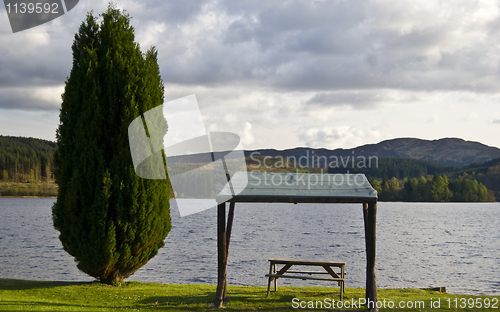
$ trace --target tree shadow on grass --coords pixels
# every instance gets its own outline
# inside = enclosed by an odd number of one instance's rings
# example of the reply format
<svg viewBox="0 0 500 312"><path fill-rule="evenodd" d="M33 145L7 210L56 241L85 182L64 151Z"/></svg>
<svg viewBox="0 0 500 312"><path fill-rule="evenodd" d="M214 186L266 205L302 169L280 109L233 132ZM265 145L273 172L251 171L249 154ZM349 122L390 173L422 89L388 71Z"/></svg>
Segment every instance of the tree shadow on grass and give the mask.
<svg viewBox="0 0 500 312"><path fill-rule="evenodd" d="M213 304L214 299L215 295L213 291L200 291L195 294L177 295L153 296L143 299L137 302L143 307L146 307L152 309L160 310L189 311L200 311L209 309Z"/></svg>
<svg viewBox="0 0 500 312"><path fill-rule="evenodd" d="M53 303L33 301L2 301L0 304L0 310L5 311L23 310L27 310L35 312L42 311L63 311L67 308L72 310L73 312L75 308L87 311L92 311L88 309L96 309L96 312L108 307L96 307L81 305L77 305L57 303Z"/></svg>
<svg viewBox="0 0 500 312"><path fill-rule="evenodd" d="M36 281L32 280L10 279L0 279L0 290L19 290L30 289L45 288L76 285L92 284L94 282L74 282L52 281Z"/></svg>
<svg viewBox="0 0 500 312"><path fill-rule="evenodd" d="M231 311L244 311L248 310L271 311L283 311L284 308L291 308L292 299L297 295L291 294L280 294L276 296L267 297L266 292L268 291L247 289L243 290L237 289L228 291L228 300L224 305L224 310ZM201 291L195 294L179 295L154 296L141 300L139 303L153 309L169 311L169 310L178 311L204 311L208 310L221 311L215 308L214 309L215 291L208 290L206 291Z"/></svg>

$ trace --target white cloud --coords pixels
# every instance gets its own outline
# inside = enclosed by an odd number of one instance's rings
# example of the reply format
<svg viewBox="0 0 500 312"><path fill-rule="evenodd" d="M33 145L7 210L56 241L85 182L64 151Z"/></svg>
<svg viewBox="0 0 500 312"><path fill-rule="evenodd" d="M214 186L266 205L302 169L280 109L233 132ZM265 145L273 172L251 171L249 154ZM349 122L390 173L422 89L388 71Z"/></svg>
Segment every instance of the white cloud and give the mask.
<svg viewBox="0 0 500 312"><path fill-rule="evenodd" d="M351 126L338 126L334 127L318 127L306 128L302 127L298 129L298 137L304 142L306 146L315 147L323 147L327 146L331 148L335 148L340 146L344 146L347 144L351 146L357 146L353 144L361 142L368 137L371 138L376 138L380 136L379 132L374 129L365 130Z"/></svg>
<svg viewBox="0 0 500 312"><path fill-rule="evenodd" d="M440 121L440 117L438 115L434 114L433 114L427 119L427 123L433 123L439 121Z"/></svg>
<svg viewBox="0 0 500 312"><path fill-rule="evenodd" d="M56 130L58 125L58 119L59 112L57 111L46 112L37 110L37 111L32 110L28 111L16 110L6 110L0 109L0 134L6 136L21 136L38 138L55 141Z"/></svg>
<svg viewBox="0 0 500 312"><path fill-rule="evenodd" d="M223 120L224 122L230 124L228 125L232 125L236 124L237 120L237 117L233 114L230 113L226 114L223 118Z"/></svg>
<svg viewBox="0 0 500 312"><path fill-rule="evenodd" d="M162 37L166 37L167 35L166 33L167 27L166 23L154 21L152 21L148 23L147 22L146 26L140 28L137 34L138 42L140 42L142 49L147 49L151 46L155 46L157 42L157 38Z"/></svg>
<svg viewBox="0 0 500 312"><path fill-rule="evenodd" d="M249 122L245 122L243 131L241 139L243 146L247 145L251 145L255 140L252 134L252 126Z"/></svg>

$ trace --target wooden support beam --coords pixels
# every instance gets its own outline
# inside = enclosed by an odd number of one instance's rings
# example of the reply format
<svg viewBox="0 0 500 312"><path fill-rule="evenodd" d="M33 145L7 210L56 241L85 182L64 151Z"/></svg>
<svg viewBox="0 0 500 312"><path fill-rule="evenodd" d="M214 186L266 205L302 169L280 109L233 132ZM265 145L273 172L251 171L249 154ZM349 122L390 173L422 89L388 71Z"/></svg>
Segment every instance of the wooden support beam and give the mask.
<svg viewBox="0 0 500 312"><path fill-rule="evenodd" d="M235 203L231 201L227 221L227 228L226 225L226 207L225 203L219 204L217 207L217 237L218 259L218 277L216 294L214 304L216 308L222 307L227 295L227 266L231 233L234 216Z"/></svg>
<svg viewBox="0 0 500 312"><path fill-rule="evenodd" d="M368 306L366 307L372 310L376 310L377 295L376 274L375 269L376 247L376 222L377 202L369 202L367 203L363 203L363 210L365 229L365 238L367 262L366 273L366 298Z"/></svg>
<svg viewBox="0 0 500 312"><path fill-rule="evenodd" d="M231 201L228 215L226 233L226 245L227 253L226 258L228 257L229 253L229 249L231 234L233 221L234 217L234 213L235 203Z"/></svg>
<svg viewBox="0 0 500 312"><path fill-rule="evenodd" d="M226 227L225 223L226 218L225 213L225 202L217 205L217 232L218 266L218 275L217 286L214 304L214 308L221 308L223 304L225 283L226 283L227 254L226 237Z"/></svg>
<svg viewBox="0 0 500 312"><path fill-rule="evenodd" d="M234 217L234 213L235 203L231 201L228 215L226 231L226 269L227 267L229 253L229 250L231 234L233 221ZM224 279L223 296L223 301L225 301L227 296L227 275L225 281Z"/></svg>

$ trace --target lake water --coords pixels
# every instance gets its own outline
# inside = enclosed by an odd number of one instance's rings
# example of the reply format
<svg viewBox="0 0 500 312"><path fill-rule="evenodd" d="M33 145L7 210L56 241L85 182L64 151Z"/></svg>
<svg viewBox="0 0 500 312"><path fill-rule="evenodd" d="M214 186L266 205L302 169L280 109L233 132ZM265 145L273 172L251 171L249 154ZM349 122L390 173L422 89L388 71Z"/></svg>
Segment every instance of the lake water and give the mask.
<svg viewBox="0 0 500 312"><path fill-rule="evenodd" d="M376 263L377 283L379 288L421 288L446 286L449 293L500 295L500 203L378 203L377 226L377 256ZM364 247L364 230L361 204L242 204L236 204L227 275L229 285L254 285L267 286L265 275L269 269L267 259L275 257L347 261L346 287L364 287L366 259ZM73 281L93 281L90 277L77 270L73 258L64 252L58 239L58 233L52 226L51 209L54 199L0 198L0 278ZM129 279L143 282L216 284L217 275L216 226L216 208L181 218L176 208L172 207L172 229L158 255ZM280 285L312 286L328 286L329 282L317 281L281 280Z"/></svg>

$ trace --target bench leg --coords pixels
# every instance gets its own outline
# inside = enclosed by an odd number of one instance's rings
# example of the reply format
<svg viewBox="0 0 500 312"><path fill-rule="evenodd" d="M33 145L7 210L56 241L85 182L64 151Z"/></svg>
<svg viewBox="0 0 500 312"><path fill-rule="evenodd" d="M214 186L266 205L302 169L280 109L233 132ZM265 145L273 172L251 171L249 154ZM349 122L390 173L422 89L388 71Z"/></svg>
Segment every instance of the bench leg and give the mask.
<svg viewBox="0 0 500 312"><path fill-rule="evenodd" d="M344 283L344 281L342 281L340 287L340 301L343 301Z"/></svg>
<svg viewBox="0 0 500 312"><path fill-rule="evenodd" d="M275 278L274 281L274 289L276 293L277 290L277 278ZM276 274L277 270L276 264L274 264L274 273L272 274Z"/></svg>
<svg viewBox="0 0 500 312"><path fill-rule="evenodd" d="M343 266L341 266L341 276L343 280L342 281L341 285L340 289L341 287L341 292L340 296L341 298L341 302L343 299L343 294L345 291L345 267Z"/></svg>
<svg viewBox="0 0 500 312"><path fill-rule="evenodd" d="M270 292L271 278L270 276L268 279L268 283L267 296L269 296Z"/></svg>
<svg viewBox="0 0 500 312"><path fill-rule="evenodd" d="M272 278L270 275L268 278L268 285L267 296L269 296L270 291L270 287L272 279ZM272 273L273 267L273 263L271 262L270 264L269 275L273 274ZM275 265L274 266L275 268Z"/></svg>

